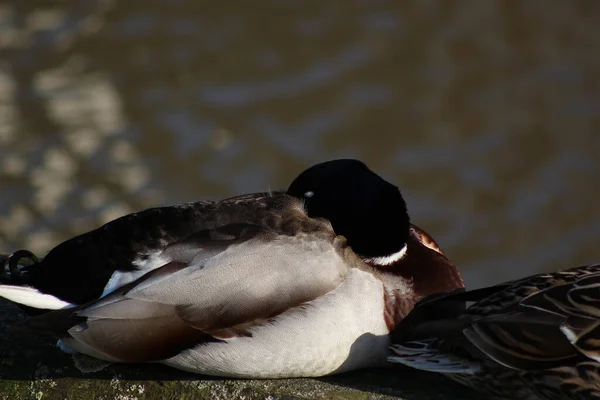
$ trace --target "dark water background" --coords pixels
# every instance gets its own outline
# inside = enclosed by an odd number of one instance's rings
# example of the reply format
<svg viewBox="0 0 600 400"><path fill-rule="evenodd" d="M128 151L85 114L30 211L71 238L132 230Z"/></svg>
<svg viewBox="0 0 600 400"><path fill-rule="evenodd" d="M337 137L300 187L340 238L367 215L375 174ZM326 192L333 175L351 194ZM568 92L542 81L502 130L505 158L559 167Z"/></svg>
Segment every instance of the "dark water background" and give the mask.
<svg viewBox="0 0 600 400"><path fill-rule="evenodd" d="M0 251L26 247L42 254L61 241L124 214L155 205L286 187L297 173L310 164L337 157L358 157L403 189L413 221L434 235L472 287L542 271L600 261L600 2L596 1L286 1L15 1L0 2Z"/></svg>

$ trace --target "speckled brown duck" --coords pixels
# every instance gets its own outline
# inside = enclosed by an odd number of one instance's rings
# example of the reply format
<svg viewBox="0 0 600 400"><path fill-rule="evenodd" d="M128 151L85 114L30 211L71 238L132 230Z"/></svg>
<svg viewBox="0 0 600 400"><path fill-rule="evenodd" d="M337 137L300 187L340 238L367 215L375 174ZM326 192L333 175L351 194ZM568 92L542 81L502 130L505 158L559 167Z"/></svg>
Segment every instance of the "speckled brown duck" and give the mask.
<svg viewBox="0 0 600 400"><path fill-rule="evenodd" d="M441 373L458 382L487 393L495 398L519 400L589 400L600 399L600 263L552 273L545 273L487 288L461 293L431 297L420 302L409 316L402 321L392 334L394 356L390 356L390 361L429 371ZM474 303L464 310L465 301Z"/></svg>
<svg viewBox="0 0 600 400"><path fill-rule="evenodd" d="M464 285L459 273L427 234L411 224L400 191L356 160L336 160L312 166L297 177L287 191L244 195L219 201L202 201L167 207L155 208L122 217L97 229L59 244L42 260L20 269L16 267L23 253L17 253L9 259L4 284L0 286L0 296L29 307L49 311L24 322L20 327L46 332L58 337L61 348L112 362L158 362L180 369L211 375L253 378L272 378L327 375L359 368L385 365L390 343L388 333L421 297L434 293L448 292Z"/></svg>

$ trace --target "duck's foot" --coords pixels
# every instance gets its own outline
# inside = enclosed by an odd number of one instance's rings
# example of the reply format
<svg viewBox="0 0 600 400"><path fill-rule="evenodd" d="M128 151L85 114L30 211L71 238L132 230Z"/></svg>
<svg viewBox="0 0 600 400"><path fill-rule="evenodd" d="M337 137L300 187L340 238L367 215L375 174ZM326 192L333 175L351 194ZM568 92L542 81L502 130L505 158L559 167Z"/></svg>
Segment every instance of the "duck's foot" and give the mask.
<svg viewBox="0 0 600 400"><path fill-rule="evenodd" d="M84 374L98 372L104 369L113 363L111 362L94 358L78 352L66 344L63 340L58 340L57 345L64 353L71 354L75 365L78 370Z"/></svg>
<svg viewBox="0 0 600 400"><path fill-rule="evenodd" d="M104 369L113 363L107 361L101 360L79 353L73 353L72 356L75 365L77 369L81 372L85 374L98 372Z"/></svg>

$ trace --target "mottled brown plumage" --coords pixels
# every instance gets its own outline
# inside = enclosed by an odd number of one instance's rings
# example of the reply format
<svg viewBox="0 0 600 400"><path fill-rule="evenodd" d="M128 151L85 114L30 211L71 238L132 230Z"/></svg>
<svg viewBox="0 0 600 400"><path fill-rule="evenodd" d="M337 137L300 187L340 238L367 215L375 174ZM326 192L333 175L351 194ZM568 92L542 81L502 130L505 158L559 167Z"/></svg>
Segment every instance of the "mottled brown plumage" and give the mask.
<svg viewBox="0 0 600 400"><path fill-rule="evenodd" d="M425 370L439 372L456 381L499 398L523 400L545 399L558 400L600 399L600 265L596 264L552 273L541 274L488 288L425 299L396 328L392 334L394 355L389 360ZM465 302L475 302L463 312Z"/></svg>

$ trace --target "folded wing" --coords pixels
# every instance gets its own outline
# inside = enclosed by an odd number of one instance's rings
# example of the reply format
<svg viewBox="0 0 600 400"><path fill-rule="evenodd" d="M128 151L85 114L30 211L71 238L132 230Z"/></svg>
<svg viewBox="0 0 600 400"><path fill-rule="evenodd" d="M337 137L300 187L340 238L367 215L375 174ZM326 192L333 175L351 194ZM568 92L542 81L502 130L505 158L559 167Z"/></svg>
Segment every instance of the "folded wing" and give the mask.
<svg viewBox="0 0 600 400"><path fill-rule="evenodd" d="M465 365L469 365L468 370L475 372L479 369L473 362L490 359L506 367L520 371L542 370L575 363L600 359L600 266L595 265L527 278L505 284L473 291L433 297L422 301L394 332L395 345L393 349L396 354L390 361L402 363L425 370L438 371L443 363L445 373L465 373ZM461 302L476 302L464 312L456 312Z"/></svg>
<svg viewBox="0 0 600 400"><path fill-rule="evenodd" d="M167 358L191 346L239 335L252 335L251 327L263 323L289 309L300 306L331 291L342 282L350 267L343 257L347 253L344 240L327 231L281 235L271 230L254 228L251 238L227 237L220 236L220 249L214 249L214 239L218 232L209 232L197 236L196 248L212 248L211 251L201 251L188 263L171 261L101 299L70 310L60 310L29 320L26 326L39 329L49 324L56 333L58 320L66 329L64 339L67 344L84 353L113 361L141 362Z"/></svg>

